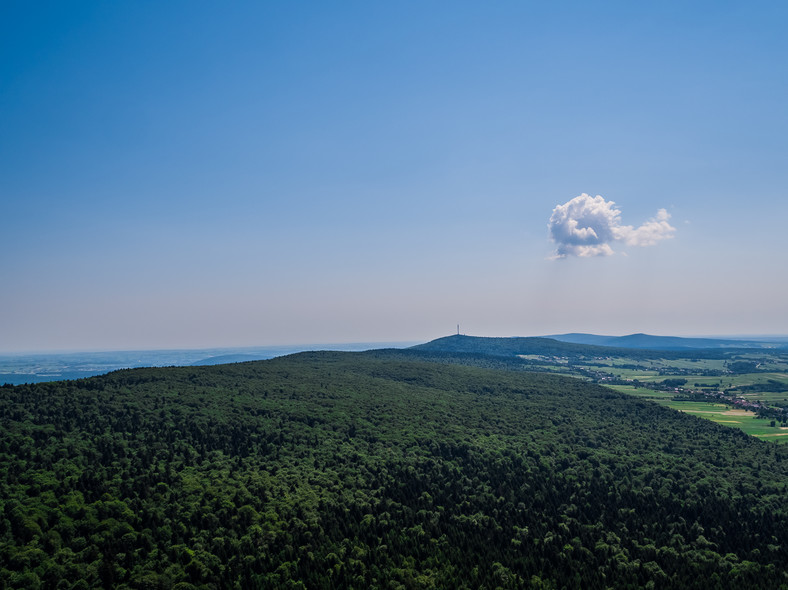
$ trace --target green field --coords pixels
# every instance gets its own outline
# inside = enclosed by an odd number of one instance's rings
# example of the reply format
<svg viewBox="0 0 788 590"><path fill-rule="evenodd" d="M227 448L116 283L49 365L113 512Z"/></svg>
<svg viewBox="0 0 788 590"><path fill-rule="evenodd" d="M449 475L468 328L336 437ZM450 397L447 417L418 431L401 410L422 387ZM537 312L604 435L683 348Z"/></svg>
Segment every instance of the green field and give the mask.
<svg viewBox="0 0 788 590"><path fill-rule="evenodd" d="M609 388L641 398L662 403L673 400L675 393L671 391L660 391L639 387L637 388L632 385L607 385Z"/></svg>
<svg viewBox="0 0 788 590"><path fill-rule="evenodd" d="M752 412L744 410L732 409L724 404L714 404L699 402L692 402L675 401L665 404L669 407L710 420L722 425L736 427L751 435L767 440L772 440L776 442L788 442L788 428L774 427L770 426L770 420L760 419Z"/></svg>
<svg viewBox="0 0 788 590"><path fill-rule="evenodd" d="M600 365L617 368L623 366L636 364L645 370L652 371L671 368L676 369L682 369L702 371L707 370L715 370L720 371L724 370L726 361L719 359L662 359L640 360L634 363L632 359L625 357L612 357L606 361L600 361Z"/></svg>
<svg viewBox="0 0 788 590"><path fill-rule="evenodd" d="M611 385L609 388L644 399L655 402L670 408L724 425L740 429L748 434L764 440L769 440L780 443L788 443L788 428L774 427L770 426L771 420L757 418L753 412L749 411L734 409L726 404L718 403L687 401L674 401L674 393L669 391L656 391L649 389L625 385ZM759 399L765 399L766 394L759 394Z"/></svg>

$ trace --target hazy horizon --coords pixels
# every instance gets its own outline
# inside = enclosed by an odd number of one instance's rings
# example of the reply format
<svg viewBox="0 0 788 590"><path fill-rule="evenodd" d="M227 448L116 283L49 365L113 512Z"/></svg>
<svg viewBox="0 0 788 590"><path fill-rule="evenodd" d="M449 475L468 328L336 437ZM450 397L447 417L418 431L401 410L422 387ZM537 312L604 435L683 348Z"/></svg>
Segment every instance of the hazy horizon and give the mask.
<svg viewBox="0 0 788 590"><path fill-rule="evenodd" d="M736 5L721 3L501 3L287 4L241 2L226 6L177 1L161 5L87 2L46 6L7 2L0 9L0 207L0 274L0 351L120 351L291 346L305 343L423 342L456 332L485 336L523 336L570 333L671 335L787 334L788 205L788 139L785 4L765 1Z"/></svg>
<svg viewBox="0 0 788 590"><path fill-rule="evenodd" d="M0 350L0 356L9 356L66 355L128 353L147 353L223 351L271 350L294 349L303 350L312 349L339 350L352 347L354 349L367 345L373 348L386 346L401 347L419 344L423 341L382 341L372 342L339 342L291 343L260 345L227 346L186 347L164 348L140 348L126 349L122 348L90 349L62 349L40 350L5 351Z"/></svg>
<svg viewBox="0 0 788 590"><path fill-rule="evenodd" d="M358 350L390 347L399 348L413 346L446 337L457 335L456 331L423 340L389 341L306 342L257 345L154 348L142 348L68 349L0 351L1 357L34 356L81 355L123 353L152 353L218 351L283 350L301 351L312 350ZM788 341L788 334L762 334L758 335L748 334L719 335L699 334L684 335L668 334L647 334L647 336L729 340L739 340ZM459 335L486 338L541 338L574 334L580 334L614 338L646 333L634 332L622 334L593 334L585 332L561 332L563 333L522 335L512 334L501 334L497 335L460 333Z"/></svg>

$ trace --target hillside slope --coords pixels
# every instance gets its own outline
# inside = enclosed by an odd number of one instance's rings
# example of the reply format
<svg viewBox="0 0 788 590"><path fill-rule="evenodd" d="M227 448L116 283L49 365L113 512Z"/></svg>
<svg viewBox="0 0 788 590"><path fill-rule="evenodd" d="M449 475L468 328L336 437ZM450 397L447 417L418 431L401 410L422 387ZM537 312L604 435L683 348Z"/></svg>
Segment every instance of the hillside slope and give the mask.
<svg viewBox="0 0 788 590"><path fill-rule="evenodd" d="M180 588L280 587L304 588L628 588L776 588L788 582L788 516L786 508L788 449L574 379L417 361L376 353L307 353L265 361L220 366L125 370L86 380L0 388L0 585L13 588L55 587Z"/></svg>

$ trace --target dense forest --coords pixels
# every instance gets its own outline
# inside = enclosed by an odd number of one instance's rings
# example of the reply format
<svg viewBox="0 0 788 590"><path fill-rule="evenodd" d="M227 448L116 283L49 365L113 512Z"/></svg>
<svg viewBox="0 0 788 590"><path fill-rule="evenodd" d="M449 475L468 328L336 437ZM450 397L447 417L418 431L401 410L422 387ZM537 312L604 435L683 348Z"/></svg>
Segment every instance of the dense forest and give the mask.
<svg viewBox="0 0 788 590"><path fill-rule="evenodd" d="M446 355L429 362L411 353L375 351L367 353L306 353L270 360L219 366L124 370L84 380L0 387L0 587L5 588L555 588L788 588L788 446L763 443L747 435L576 379L538 373L484 367L481 356Z"/></svg>

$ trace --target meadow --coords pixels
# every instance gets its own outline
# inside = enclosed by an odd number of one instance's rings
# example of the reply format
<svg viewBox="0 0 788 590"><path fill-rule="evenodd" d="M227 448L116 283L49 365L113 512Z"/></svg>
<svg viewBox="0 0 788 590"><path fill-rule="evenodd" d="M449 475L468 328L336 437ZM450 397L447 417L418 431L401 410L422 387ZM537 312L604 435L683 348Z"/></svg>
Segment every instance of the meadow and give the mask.
<svg viewBox="0 0 788 590"><path fill-rule="evenodd" d="M611 385L611 389L643 399L654 402L669 408L726 426L736 428L748 434L762 439L780 443L788 443L788 428L777 425L771 426L771 420L759 417L754 411L734 408L728 404L720 403L687 401L675 400L675 393L667 391L657 391L626 385Z"/></svg>

